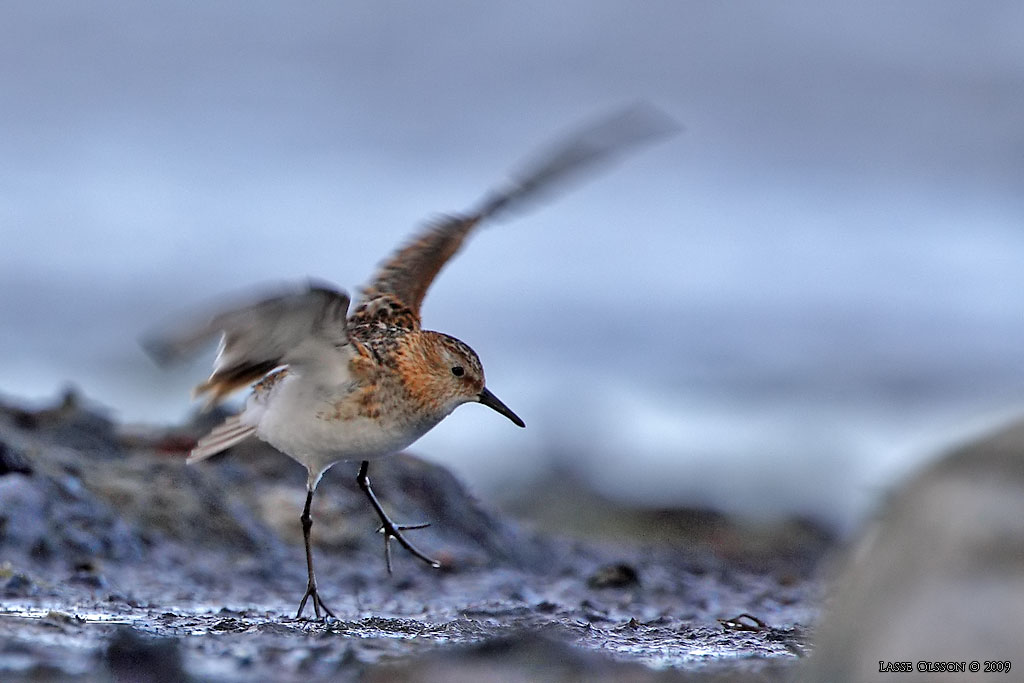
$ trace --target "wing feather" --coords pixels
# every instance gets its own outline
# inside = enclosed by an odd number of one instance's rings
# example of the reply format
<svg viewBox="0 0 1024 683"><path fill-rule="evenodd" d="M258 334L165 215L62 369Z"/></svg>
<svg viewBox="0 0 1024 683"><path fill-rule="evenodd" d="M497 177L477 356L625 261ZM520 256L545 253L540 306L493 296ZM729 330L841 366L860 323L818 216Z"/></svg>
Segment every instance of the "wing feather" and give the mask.
<svg viewBox="0 0 1024 683"><path fill-rule="evenodd" d="M486 220L522 207L545 196L549 197L631 149L657 140L678 131L680 127L663 112L646 104L636 104L577 129L563 139L545 148L518 172L504 186L485 195L478 208L464 216L445 216L431 223L380 266L370 284L363 290L353 318L355 324L369 323L376 319L389 318L391 324L414 329L419 327L420 308L428 288L445 264L455 255L474 228Z"/></svg>
<svg viewBox="0 0 1024 683"><path fill-rule="evenodd" d="M196 395L209 393L211 406L235 390L257 380L280 366L326 368L346 364L355 352L348 337L346 319L350 299L346 293L323 285L310 283L305 286L277 292L258 301L220 311L187 324L173 326L175 331L158 333L143 340L143 345L158 362L165 364L181 360L197 352L219 334L220 344L211 377L196 388Z"/></svg>

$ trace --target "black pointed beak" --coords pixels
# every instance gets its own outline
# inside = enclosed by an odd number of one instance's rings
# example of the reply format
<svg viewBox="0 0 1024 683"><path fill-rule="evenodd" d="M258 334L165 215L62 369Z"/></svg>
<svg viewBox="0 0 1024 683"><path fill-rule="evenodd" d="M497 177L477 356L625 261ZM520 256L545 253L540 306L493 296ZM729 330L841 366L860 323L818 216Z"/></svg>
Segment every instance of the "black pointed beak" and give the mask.
<svg viewBox="0 0 1024 683"><path fill-rule="evenodd" d="M477 400L482 404L487 406L511 420L513 423L522 428L526 426L524 422L489 390L485 387L480 393Z"/></svg>

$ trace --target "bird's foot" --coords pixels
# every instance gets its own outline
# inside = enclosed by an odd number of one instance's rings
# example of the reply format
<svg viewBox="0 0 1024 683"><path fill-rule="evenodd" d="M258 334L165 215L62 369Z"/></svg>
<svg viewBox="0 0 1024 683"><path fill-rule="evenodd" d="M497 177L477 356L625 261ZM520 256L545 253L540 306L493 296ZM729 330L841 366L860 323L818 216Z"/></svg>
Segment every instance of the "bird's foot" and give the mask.
<svg viewBox="0 0 1024 683"><path fill-rule="evenodd" d="M395 539L405 548L417 558L435 568L440 568L441 563L429 557L414 546L401 532L429 527L428 523L409 525L400 525L393 522L384 510L372 489L368 475L369 461L363 461L357 476L357 482L371 503L381 522L378 532L384 534L385 546L385 556L388 573L392 574L391 551L391 540Z"/></svg>
<svg viewBox="0 0 1024 683"><path fill-rule="evenodd" d="M306 591L301 601L295 618L300 619L307 602L311 598L312 605L317 619L325 619L328 617L337 618L333 611L326 605L318 593L316 583L312 581L309 581ZM321 612L321 608L324 613L322 616Z"/></svg>
<svg viewBox="0 0 1024 683"><path fill-rule="evenodd" d="M441 564L428 556L413 545L401 532L429 527L429 523L406 525L394 524L386 514L381 514L382 523L377 532L384 535L385 545L385 556L388 573L392 574L391 545L392 538L405 548L416 557L434 568L440 568Z"/></svg>

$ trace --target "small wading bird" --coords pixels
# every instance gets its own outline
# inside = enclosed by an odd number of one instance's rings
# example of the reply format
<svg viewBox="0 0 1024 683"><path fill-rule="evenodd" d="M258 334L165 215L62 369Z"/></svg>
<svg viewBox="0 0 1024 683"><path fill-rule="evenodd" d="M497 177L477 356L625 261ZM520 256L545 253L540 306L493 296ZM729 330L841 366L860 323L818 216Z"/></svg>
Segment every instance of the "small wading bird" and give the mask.
<svg viewBox="0 0 1024 683"><path fill-rule="evenodd" d="M522 428L526 424L486 387L481 362L470 346L446 334L421 329L420 307L430 283L475 227L502 212L522 205L632 148L677 131L677 125L657 110L639 104L576 131L560 143L549 148L502 189L489 194L475 211L439 218L382 264L349 316L350 297L344 292L318 282L271 293L253 302L175 325L144 339L143 344L160 364L178 360L199 351L212 337L221 336L212 376L194 390L196 395L208 394L208 408L234 391L255 382L244 408L197 442L187 462L202 461L254 435L305 466L308 472L306 497L301 519L309 580L295 617L299 619L309 599L317 616L335 616L318 594L311 545L311 505L316 486L327 469L340 460L361 462L356 480L381 521L387 567L391 570L390 546L392 538L419 559L435 567L440 565L414 546L402 532L427 526L395 524L386 513L372 490L368 474L370 460L402 451L463 403L484 403Z"/></svg>

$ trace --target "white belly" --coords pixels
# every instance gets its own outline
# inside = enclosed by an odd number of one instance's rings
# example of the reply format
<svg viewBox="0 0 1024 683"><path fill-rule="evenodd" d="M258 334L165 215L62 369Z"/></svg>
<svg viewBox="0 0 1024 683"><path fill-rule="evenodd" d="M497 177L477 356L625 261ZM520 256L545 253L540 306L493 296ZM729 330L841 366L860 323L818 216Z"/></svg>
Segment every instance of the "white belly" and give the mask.
<svg viewBox="0 0 1024 683"><path fill-rule="evenodd" d="M310 385L291 374L282 380L262 402L251 398L246 410L247 417L257 418L257 436L305 466L309 471L311 487L315 487L316 482L331 465L341 460L368 460L393 454L409 446L433 426L410 427L383 414L378 420L360 416L338 420L335 404L346 396L342 389L327 389Z"/></svg>

